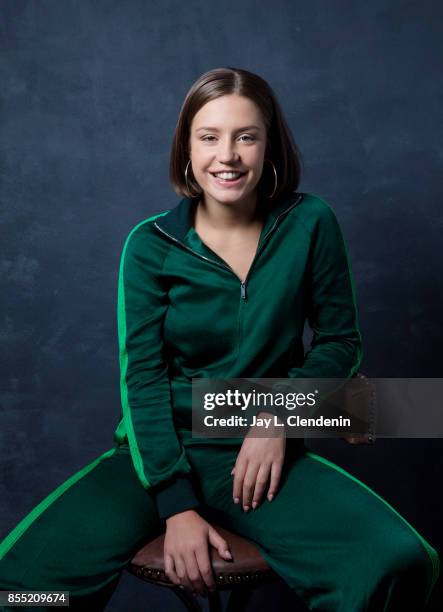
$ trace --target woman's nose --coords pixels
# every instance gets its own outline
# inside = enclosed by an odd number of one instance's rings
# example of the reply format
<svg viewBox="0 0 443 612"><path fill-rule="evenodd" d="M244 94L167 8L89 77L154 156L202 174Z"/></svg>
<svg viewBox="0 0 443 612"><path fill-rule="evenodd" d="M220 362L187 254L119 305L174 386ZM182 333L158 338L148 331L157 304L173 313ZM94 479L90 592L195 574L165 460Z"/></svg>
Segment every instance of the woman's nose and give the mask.
<svg viewBox="0 0 443 612"><path fill-rule="evenodd" d="M235 144L228 142L220 143L219 149L217 152L217 156L220 161L227 163L231 162L237 159L238 155L235 148Z"/></svg>

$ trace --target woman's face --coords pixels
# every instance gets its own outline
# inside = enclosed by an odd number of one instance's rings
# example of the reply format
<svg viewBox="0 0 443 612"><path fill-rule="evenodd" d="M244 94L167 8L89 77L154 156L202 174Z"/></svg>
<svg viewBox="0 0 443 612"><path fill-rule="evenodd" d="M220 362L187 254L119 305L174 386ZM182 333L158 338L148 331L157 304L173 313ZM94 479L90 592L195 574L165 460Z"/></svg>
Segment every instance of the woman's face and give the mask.
<svg viewBox="0 0 443 612"><path fill-rule="evenodd" d="M190 144L190 155L193 175L202 189L206 201L212 199L225 204L234 203L244 200L253 193L262 173L266 146L266 127L259 109L251 99L235 94L229 94L208 102L196 113L191 123ZM233 171L242 173L241 177L231 181L217 178L214 174L223 171Z"/></svg>

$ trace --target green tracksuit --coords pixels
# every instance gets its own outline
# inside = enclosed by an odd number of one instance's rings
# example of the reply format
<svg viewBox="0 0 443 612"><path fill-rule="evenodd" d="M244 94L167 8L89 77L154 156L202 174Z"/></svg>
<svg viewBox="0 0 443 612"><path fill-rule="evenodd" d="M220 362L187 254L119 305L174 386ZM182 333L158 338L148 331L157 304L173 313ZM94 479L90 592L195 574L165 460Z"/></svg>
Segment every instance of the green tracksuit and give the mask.
<svg viewBox="0 0 443 612"><path fill-rule="evenodd" d="M202 441L191 437L191 378L233 378L316 377L347 378L354 374L360 365L362 351L352 284L344 242L334 212L324 201L309 194L294 193L292 197L274 208L267 218L261 234L255 258L244 283L224 261L201 241L193 226L194 202L186 198L173 211L153 217L137 225L128 237L121 261L118 315L119 323L123 417L116 432L116 442L128 441L139 478L145 487L158 487L157 500L161 517L197 505L185 449ZM314 330L314 341L305 361L302 337L307 316ZM222 444L227 440L205 438L205 443Z"/></svg>
<svg viewBox="0 0 443 612"><path fill-rule="evenodd" d="M0 589L54 588L70 590L73 606L93 603L99 609L115 587L121 570L140 546L163 530L165 517L192 507L208 518L255 541L268 561L313 610L342 612L401 611L412 604L417 611L423 609L439 573L439 554L383 498L336 465L307 449L301 439L288 440L283 477L276 498L247 513L233 503L231 471L243 439L193 438L191 431L191 384L193 378L348 378L357 372L363 357L355 294L346 245L333 209L317 195L297 192L268 211L260 200L266 218L257 251L246 279L243 283L225 261L201 241L192 224L196 201L184 197L176 207L142 221L129 232L121 257L118 292L118 328L120 357L122 413L114 435L115 446L68 479L31 511L0 545ZM305 356L302 338L305 319L313 330L312 346Z"/></svg>

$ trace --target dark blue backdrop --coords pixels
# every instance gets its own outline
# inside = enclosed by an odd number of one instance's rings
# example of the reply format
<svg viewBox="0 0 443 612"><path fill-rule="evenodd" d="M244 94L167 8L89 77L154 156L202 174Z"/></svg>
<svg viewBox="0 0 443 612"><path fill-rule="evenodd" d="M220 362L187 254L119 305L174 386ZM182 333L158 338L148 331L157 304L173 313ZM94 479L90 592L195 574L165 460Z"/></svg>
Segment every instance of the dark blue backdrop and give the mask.
<svg viewBox="0 0 443 612"><path fill-rule="evenodd" d="M5 0L0 4L2 133L1 138L1 315L0 540L43 497L75 471L112 445L112 435L120 410L116 315L117 276L120 253L129 230L138 222L179 202L168 181L169 151L177 117L187 89L201 73L214 67L237 66L256 72L268 80L278 96L306 164L300 189L321 195L334 207L347 239L354 272L364 346L363 372L372 377L438 377L442 376L443 306L441 253L443 132L442 111L443 5L439 2L311 0L307 2L218 2L50 0ZM310 445L361 478L394 505L443 554L442 448L442 440L384 440L371 447L353 447L341 440L313 441ZM131 610L142 609L148 600L180 610L182 605L161 590L138 584L125 577L113 599L113 611L130 602ZM433 601L436 611L441 588L439 584Z"/></svg>

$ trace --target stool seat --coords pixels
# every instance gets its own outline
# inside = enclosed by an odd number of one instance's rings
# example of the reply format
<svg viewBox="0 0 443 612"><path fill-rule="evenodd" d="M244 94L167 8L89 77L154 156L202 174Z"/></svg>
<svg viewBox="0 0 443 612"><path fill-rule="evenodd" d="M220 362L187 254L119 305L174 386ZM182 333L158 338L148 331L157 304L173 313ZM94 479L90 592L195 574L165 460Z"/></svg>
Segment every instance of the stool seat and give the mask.
<svg viewBox="0 0 443 612"><path fill-rule="evenodd" d="M227 561L220 557L216 549L211 546L210 551L211 562L216 579L217 585L231 587L233 583L248 583L265 580L277 576L262 556L254 544L242 537L215 524L214 528L228 543L234 561ZM167 586L175 586L166 575L164 568L164 533L147 544L136 553L127 569L132 573L151 582Z"/></svg>
<svg viewBox="0 0 443 612"><path fill-rule="evenodd" d="M266 582L279 579L278 574L271 568L253 543L242 537L219 526L214 523L213 527L227 541L233 560L228 561L220 557L216 549L210 545L210 558L217 588L215 593L208 593L209 610L221 610L218 591L225 589L233 590L228 603L227 610L242 609L251 593L251 588ZM200 610L200 607L190 593L170 581L164 570L164 533L141 548L135 555L127 567L127 571L145 581L159 585L172 588L185 604L188 610Z"/></svg>

